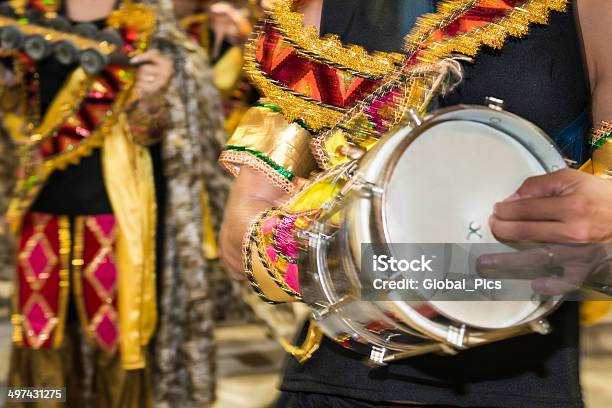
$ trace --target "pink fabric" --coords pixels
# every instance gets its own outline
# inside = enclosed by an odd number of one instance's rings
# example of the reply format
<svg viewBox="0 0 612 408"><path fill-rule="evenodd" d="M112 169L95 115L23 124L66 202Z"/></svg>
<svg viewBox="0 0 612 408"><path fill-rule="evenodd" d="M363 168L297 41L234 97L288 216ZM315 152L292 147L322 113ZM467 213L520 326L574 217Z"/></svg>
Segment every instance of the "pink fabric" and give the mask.
<svg viewBox="0 0 612 408"><path fill-rule="evenodd" d="M98 281L105 290L109 293L113 290L116 284L117 276L117 270L115 264L106 256L97 269L93 274Z"/></svg>
<svg viewBox="0 0 612 408"><path fill-rule="evenodd" d="M50 261L45 253L40 241L37 241L35 246L28 258L28 262L31 268L37 279L41 279L41 274L46 271L46 270L49 265Z"/></svg>
<svg viewBox="0 0 612 408"><path fill-rule="evenodd" d="M100 228L106 237L109 237L113 231L116 222L114 215L110 214L100 215L93 217Z"/></svg>
<svg viewBox="0 0 612 408"><path fill-rule="evenodd" d="M271 262L276 262L277 258L277 253L274 247L270 246L266 248L267 255Z"/></svg>
<svg viewBox="0 0 612 408"><path fill-rule="evenodd" d="M96 330L99 338L103 343L105 347L109 348L113 348L118 338L118 330L115 324L109 316L106 313L98 326Z"/></svg>
<svg viewBox="0 0 612 408"><path fill-rule="evenodd" d="M262 233L265 234L269 234L273 232L276 227L278 223L278 217L273 217L266 219L262 224Z"/></svg>
<svg viewBox="0 0 612 408"><path fill-rule="evenodd" d="M30 311L26 316L29 324L33 331L36 336L40 335L40 334L48 323L48 320L43 309L39 303L40 302L35 302Z"/></svg>
<svg viewBox="0 0 612 408"><path fill-rule="evenodd" d="M294 238L295 222L298 216L287 216L282 218L277 227L276 234L276 245L280 253L292 259L296 259L298 256L298 245Z"/></svg>
<svg viewBox="0 0 612 408"><path fill-rule="evenodd" d="M295 291L300 293L299 279L298 266L295 264L289 264L287 267L284 278L287 285Z"/></svg>

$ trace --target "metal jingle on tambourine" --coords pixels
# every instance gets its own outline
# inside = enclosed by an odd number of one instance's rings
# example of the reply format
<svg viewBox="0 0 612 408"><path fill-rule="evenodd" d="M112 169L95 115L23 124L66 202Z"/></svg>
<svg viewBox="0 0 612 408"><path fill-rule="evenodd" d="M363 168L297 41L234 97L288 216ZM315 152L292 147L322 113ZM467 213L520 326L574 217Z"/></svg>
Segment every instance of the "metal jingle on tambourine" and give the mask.
<svg viewBox="0 0 612 408"><path fill-rule="evenodd" d="M53 49L54 55L58 62L64 65L71 65L78 62L80 57L79 50L71 41L63 40L54 44Z"/></svg>
<svg viewBox="0 0 612 408"><path fill-rule="evenodd" d="M99 40L115 46L117 50L121 50L124 46L124 42L123 38L120 33L116 30L112 29L107 29L100 31L97 37L98 41Z"/></svg>
<svg viewBox="0 0 612 408"><path fill-rule="evenodd" d="M37 34L29 36L25 39L23 47L26 54L34 60L39 61L49 56L53 52L52 47L50 42L45 39L42 35Z"/></svg>
<svg viewBox="0 0 612 408"><path fill-rule="evenodd" d="M81 66L86 73L90 75L96 75L103 71L109 62L109 57L103 54L99 51L93 48L91 48L86 50L81 53L79 61Z"/></svg>
<svg viewBox="0 0 612 408"><path fill-rule="evenodd" d="M130 57L120 52L115 52L109 55L106 55L93 47L82 52L80 58L80 65L87 74L92 75L99 75L108 65L112 64L126 66L130 65Z"/></svg>
<svg viewBox="0 0 612 408"><path fill-rule="evenodd" d="M82 37L93 39L96 39L99 33L99 29L94 24L90 23L80 23L75 25L73 29L73 33Z"/></svg>
<svg viewBox="0 0 612 408"><path fill-rule="evenodd" d="M4 27L0 33L0 44L3 49L19 49L23 44L25 40L25 37L21 31L17 26L8 26Z"/></svg>
<svg viewBox="0 0 612 408"><path fill-rule="evenodd" d="M58 31L65 32L70 32L72 29L72 24L66 18L59 16L49 20L49 21L47 25L51 28Z"/></svg>

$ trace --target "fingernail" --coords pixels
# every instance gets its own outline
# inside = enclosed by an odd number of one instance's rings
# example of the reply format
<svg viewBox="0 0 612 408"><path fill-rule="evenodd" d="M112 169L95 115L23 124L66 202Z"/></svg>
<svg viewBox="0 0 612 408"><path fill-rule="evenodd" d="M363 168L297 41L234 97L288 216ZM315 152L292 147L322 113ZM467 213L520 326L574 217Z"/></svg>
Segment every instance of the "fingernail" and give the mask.
<svg viewBox="0 0 612 408"><path fill-rule="evenodd" d="M478 270L485 269L490 269L494 267L495 266L495 262L493 257L488 255L482 255L477 258L476 265Z"/></svg>
<svg viewBox="0 0 612 408"><path fill-rule="evenodd" d="M515 201L519 199L520 199L520 195L517 193L515 193L513 194L502 201L503 202L510 202Z"/></svg>
<svg viewBox="0 0 612 408"><path fill-rule="evenodd" d="M493 213L494 215L498 215L500 203L495 203L493 209Z"/></svg>

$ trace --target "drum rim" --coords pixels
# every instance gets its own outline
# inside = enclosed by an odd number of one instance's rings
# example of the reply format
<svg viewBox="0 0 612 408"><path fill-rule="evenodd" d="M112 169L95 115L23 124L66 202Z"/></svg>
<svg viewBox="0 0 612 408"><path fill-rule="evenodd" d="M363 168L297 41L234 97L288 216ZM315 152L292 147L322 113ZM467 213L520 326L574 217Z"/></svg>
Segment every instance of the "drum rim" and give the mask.
<svg viewBox="0 0 612 408"><path fill-rule="evenodd" d="M507 111L494 109L484 106L476 105L459 105L433 111L420 125L413 128L406 137L401 140L390 155L386 159L386 163L375 183L381 190L381 194L374 194L370 203L370 212L371 216L369 224L374 226L369 235L377 242L389 242L389 235L386 229L386 188L392 179L393 171L403 154L416 139L434 126L455 121L465 121L478 123L489 126L508 135L526 149L542 166L547 173L567 167L561 153L552 139L539 127L533 123L517 115ZM560 306L563 300L554 300L552 301L542 301L539 306L524 319L509 328L522 326L547 316ZM492 121L486 122L479 120L474 113L487 113L493 117L503 117L520 124L529 129L532 133L520 135L511 131L503 121L499 122ZM549 158L535 152L533 147L526 144L526 140L539 142L537 147L545 149L550 153L557 153ZM480 327L472 324L465 325L470 328L487 331L508 329L502 328ZM452 322L458 322L455 318L447 314L431 304L431 306L443 316ZM463 117L456 116L457 113L461 113ZM534 135L540 137L534 139Z"/></svg>

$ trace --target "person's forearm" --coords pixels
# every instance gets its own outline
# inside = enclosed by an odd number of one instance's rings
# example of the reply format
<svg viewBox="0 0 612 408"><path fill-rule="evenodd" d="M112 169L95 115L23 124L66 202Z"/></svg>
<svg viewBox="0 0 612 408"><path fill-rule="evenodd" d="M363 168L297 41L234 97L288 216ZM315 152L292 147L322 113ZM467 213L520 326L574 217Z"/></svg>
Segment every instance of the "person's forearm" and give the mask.
<svg viewBox="0 0 612 408"><path fill-rule="evenodd" d="M228 201L220 237L221 257L228 271L236 278L243 278L242 249L244 237L251 222L263 211L272 207L286 198L286 192L272 184L264 175L244 165L233 186Z"/></svg>

